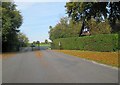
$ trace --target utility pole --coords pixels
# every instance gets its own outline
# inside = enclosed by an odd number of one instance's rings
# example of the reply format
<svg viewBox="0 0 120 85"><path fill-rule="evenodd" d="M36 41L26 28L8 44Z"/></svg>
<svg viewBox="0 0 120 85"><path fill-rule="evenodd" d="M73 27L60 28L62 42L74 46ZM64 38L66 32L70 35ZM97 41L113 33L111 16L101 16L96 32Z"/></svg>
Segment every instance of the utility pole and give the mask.
<svg viewBox="0 0 120 85"><path fill-rule="evenodd" d="M59 48L61 51L61 42L59 40Z"/></svg>

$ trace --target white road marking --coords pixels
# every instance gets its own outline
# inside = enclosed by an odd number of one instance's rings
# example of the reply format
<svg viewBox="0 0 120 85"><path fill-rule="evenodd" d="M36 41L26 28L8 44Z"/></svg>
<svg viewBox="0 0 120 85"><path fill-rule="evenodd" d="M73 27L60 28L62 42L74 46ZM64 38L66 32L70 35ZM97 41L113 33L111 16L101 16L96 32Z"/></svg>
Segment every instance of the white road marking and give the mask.
<svg viewBox="0 0 120 85"><path fill-rule="evenodd" d="M111 66L104 64L96 62L96 61L84 59L81 58L82 60L94 63L95 64L99 65L113 69L119 70L117 69L119 68Z"/></svg>

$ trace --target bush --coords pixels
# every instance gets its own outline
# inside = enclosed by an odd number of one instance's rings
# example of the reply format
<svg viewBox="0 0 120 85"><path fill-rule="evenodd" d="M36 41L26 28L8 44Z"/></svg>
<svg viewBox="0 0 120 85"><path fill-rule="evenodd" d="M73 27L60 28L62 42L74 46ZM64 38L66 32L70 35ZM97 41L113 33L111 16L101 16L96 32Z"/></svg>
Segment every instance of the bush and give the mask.
<svg viewBox="0 0 120 85"><path fill-rule="evenodd" d="M66 38L62 38L54 40L51 46L52 46L52 49L60 49L59 44L60 41L61 43L61 49L74 50L82 50L97 51L114 51L118 50L118 34L102 34L98 35L90 36L76 37Z"/></svg>

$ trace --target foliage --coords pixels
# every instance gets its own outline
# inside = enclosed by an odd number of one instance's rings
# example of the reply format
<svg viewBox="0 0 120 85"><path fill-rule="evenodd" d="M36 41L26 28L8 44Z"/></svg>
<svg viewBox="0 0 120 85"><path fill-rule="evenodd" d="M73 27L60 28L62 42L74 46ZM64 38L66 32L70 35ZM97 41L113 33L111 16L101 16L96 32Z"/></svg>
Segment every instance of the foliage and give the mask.
<svg viewBox="0 0 120 85"><path fill-rule="evenodd" d="M49 35L50 33L50 39L53 40L58 38L62 38L66 36L66 32L65 34L67 26L67 18L61 18L60 21L61 22L55 25L57 26L53 27L52 26L48 27L50 28Z"/></svg>
<svg viewBox="0 0 120 85"><path fill-rule="evenodd" d="M73 20L66 17L63 17L63 19L62 17L59 23L60 24L55 25L55 27L50 26L50 31L49 32L50 38L53 42L54 39L62 38L73 37L79 37L79 33L81 32L82 24L82 22L76 22ZM108 20L106 20L103 22L99 22L99 23L94 20L96 19L93 19L89 20L85 23L89 26L91 35L102 34L110 34L111 32L111 28L109 24Z"/></svg>
<svg viewBox="0 0 120 85"><path fill-rule="evenodd" d="M97 21L99 22L105 20L103 19L108 19L110 24L112 28L112 31L114 31L114 26L117 20L120 21L120 2L67 2L65 8L66 6L67 13L69 16L70 17L74 20L77 21L85 20L87 21L91 19L92 17L96 19L96 21ZM118 27L117 29L119 29Z"/></svg>
<svg viewBox="0 0 120 85"><path fill-rule="evenodd" d="M1 6L0 8L2 8L2 44L3 44L2 49L4 51L11 51L16 50L16 49L18 45L19 40L18 39L18 35L19 29L17 29L21 26L22 22L22 17L20 13L16 8L16 5L12 2L3 2L2 5L2 7Z"/></svg>
<svg viewBox="0 0 120 85"><path fill-rule="evenodd" d="M90 36L78 37L64 38L54 40L52 44L51 43L52 49L60 49L59 44L60 41L61 43L61 47L62 49L75 50L82 50L97 51L115 51L119 49L118 46L118 34L102 34L98 35Z"/></svg>
<svg viewBox="0 0 120 85"><path fill-rule="evenodd" d="M62 17L64 18L61 18L59 23L55 25L55 27L50 26L49 28L50 28L49 34L50 36L50 40L52 40L60 38L74 37L77 37L79 34L79 32L81 28L81 22L77 23L66 17Z"/></svg>
<svg viewBox="0 0 120 85"><path fill-rule="evenodd" d="M37 43L35 42L37 41L33 41L33 44Z"/></svg>
<svg viewBox="0 0 120 85"><path fill-rule="evenodd" d="M106 20L103 22L98 22L100 23L97 22L93 19L90 20L89 19L87 23L90 29L90 31L91 35L104 34L110 34L111 32L111 26L109 24L108 20Z"/></svg>
<svg viewBox="0 0 120 85"><path fill-rule="evenodd" d="M39 40L38 42L37 40L36 43L39 47L40 43Z"/></svg>
<svg viewBox="0 0 120 85"><path fill-rule="evenodd" d="M120 28L120 11L119 4L120 2L102 2L67 2L65 8L66 6L67 15L68 13L69 19L68 17L64 17L60 19L60 22L53 27L52 26L48 27L50 28L49 34L50 36L50 40L54 41L53 40L55 39L71 37L79 37L82 33L82 31L84 27L83 22L85 22L85 26L86 24L88 28L89 26L89 30L91 35L104 34L116 33L116 32L120 31L119 26Z"/></svg>
<svg viewBox="0 0 120 85"><path fill-rule="evenodd" d="M47 39L45 40L45 44L48 44L49 43Z"/></svg>
<svg viewBox="0 0 120 85"><path fill-rule="evenodd" d="M29 42L29 41L28 37L24 34L22 33L18 33L18 36L19 44L23 46L27 46Z"/></svg>

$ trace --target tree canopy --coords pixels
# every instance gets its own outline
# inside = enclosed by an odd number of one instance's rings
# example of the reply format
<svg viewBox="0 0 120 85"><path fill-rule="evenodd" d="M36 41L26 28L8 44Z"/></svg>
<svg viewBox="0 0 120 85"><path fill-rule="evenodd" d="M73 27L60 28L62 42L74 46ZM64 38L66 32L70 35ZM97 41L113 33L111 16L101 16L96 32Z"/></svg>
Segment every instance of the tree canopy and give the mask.
<svg viewBox="0 0 120 85"><path fill-rule="evenodd" d="M18 39L18 34L20 30L19 29L20 25L21 26L23 20L22 16L18 10L16 8L16 4L15 6L14 2L2 2L2 6L0 7L2 10L2 45L3 43L2 50L5 51L9 51L16 50L16 48L18 45L19 40Z"/></svg>
<svg viewBox="0 0 120 85"><path fill-rule="evenodd" d="M59 20L61 21L54 26L55 27L50 26L49 28L50 28L49 34L50 38L50 40L52 40L60 38L73 37L77 37L79 33L81 27L81 23L80 25L81 22L77 23L73 21L67 17L63 17Z"/></svg>
<svg viewBox="0 0 120 85"><path fill-rule="evenodd" d="M119 26L120 28L120 2L67 2L65 6L66 10L66 12L68 15L68 17L62 17L59 22L54 26L49 26L50 30L49 32L50 40L54 41L52 40L60 38L74 37L78 37L82 35L84 33L82 33L85 28L85 25L88 29L89 27L90 34L88 31L89 35L104 34L115 33L120 31Z"/></svg>
<svg viewBox="0 0 120 85"><path fill-rule="evenodd" d="M23 46L27 46L29 42L29 40L27 36L23 33L19 32L18 35L19 44Z"/></svg>
<svg viewBox="0 0 120 85"><path fill-rule="evenodd" d="M114 30L113 26L115 25L116 21L120 21L120 2L67 2L65 7L66 7L67 14L74 20L77 21L82 21L80 20L85 21L87 21L91 19L92 18L96 19L96 21L102 21L106 19L108 19L109 22L112 28L112 32Z"/></svg>
<svg viewBox="0 0 120 85"><path fill-rule="evenodd" d="M47 39L45 39L45 44L48 44L49 43Z"/></svg>
<svg viewBox="0 0 120 85"><path fill-rule="evenodd" d="M53 27L52 26L48 27L50 28L49 35L50 40L54 41L52 40L56 39L61 38L76 37L79 37L79 35L81 32L82 26L82 22L81 21L77 22L76 22L70 18L66 17L62 17L60 20L60 22ZM111 28L109 24L108 20L106 20L103 22L98 22L100 23L97 22L93 19L92 19L87 22L85 23L89 26L90 30L90 34L92 35L101 34L107 34L111 33L110 30L111 32Z"/></svg>

